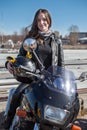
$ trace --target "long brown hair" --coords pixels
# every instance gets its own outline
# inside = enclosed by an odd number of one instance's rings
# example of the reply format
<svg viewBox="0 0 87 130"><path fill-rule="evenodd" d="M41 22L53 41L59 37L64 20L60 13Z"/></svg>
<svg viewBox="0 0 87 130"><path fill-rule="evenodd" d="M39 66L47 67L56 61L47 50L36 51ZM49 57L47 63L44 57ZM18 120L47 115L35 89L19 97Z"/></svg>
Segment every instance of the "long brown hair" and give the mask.
<svg viewBox="0 0 87 130"><path fill-rule="evenodd" d="M38 28L37 23L38 21L37 20L39 13L44 13L47 21L49 25L49 29L51 27L52 21L50 13L49 14L48 10L44 9L41 9L37 10L37 12L35 14L33 22L31 26L31 28L28 34L28 37L32 37L37 39L38 37Z"/></svg>

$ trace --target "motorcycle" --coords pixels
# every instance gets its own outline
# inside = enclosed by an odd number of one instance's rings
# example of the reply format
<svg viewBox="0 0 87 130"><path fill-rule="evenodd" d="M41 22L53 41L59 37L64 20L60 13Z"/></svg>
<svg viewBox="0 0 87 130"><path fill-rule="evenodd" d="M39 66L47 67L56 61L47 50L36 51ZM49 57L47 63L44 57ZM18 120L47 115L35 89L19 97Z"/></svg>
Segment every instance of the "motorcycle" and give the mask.
<svg viewBox="0 0 87 130"><path fill-rule="evenodd" d="M14 77L19 81L30 85L27 86L29 87L25 87L21 97L21 102L17 109L13 120L9 130L69 130L81 130L81 128L80 127L75 125L74 122L76 120L79 110L80 106L78 94L77 90L77 86L75 77L72 71L68 70L68 69L57 66L50 66L46 71L45 68L38 57L35 51L35 49L37 45L35 40L33 39L29 39L29 38L24 41L23 48L27 51L27 55L26 57L18 56L17 58L9 57L8 56L9 61L13 63L14 71ZM33 62L31 53L33 54L37 62L37 64ZM39 69L37 69L37 65L38 63ZM32 46L32 49L30 49L30 46ZM29 84L29 83L31 79L31 83Z"/></svg>

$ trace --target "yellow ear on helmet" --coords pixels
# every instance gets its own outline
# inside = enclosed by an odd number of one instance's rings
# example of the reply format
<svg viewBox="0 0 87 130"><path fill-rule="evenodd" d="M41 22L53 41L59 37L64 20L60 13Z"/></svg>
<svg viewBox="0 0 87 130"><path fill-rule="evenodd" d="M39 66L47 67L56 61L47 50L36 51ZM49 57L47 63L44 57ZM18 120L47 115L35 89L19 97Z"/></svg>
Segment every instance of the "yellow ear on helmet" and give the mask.
<svg viewBox="0 0 87 130"><path fill-rule="evenodd" d="M29 51L28 51L26 55L27 58L31 59L32 57L32 56Z"/></svg>
<svg viewBox="0 0 87 130"><path fill-rule="evenodd" d="M8 61L12 63L14 63L16 61L15 57L11 56L7 56L6 60L7 58L7 62Z"/></svg>

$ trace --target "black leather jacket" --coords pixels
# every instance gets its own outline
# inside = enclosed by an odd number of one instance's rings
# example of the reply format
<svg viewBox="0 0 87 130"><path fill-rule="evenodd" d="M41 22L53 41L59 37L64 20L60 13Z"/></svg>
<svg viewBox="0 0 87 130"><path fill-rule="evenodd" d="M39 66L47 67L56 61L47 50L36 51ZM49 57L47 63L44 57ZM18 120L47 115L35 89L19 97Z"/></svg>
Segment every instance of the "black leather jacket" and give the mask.
<svg viewBox="0 0 87 130"><path fill-rule="evenodd" d="M64 56L62 44L61 40L53 33L47 38L48 39L44 41L46 42L50 42L48 41L52 42L50 44L52 48L52 65L56 65L64 67ZM23 42L20 48L18 56L26 56L26 52L27 53L23 48Z"/></svg>

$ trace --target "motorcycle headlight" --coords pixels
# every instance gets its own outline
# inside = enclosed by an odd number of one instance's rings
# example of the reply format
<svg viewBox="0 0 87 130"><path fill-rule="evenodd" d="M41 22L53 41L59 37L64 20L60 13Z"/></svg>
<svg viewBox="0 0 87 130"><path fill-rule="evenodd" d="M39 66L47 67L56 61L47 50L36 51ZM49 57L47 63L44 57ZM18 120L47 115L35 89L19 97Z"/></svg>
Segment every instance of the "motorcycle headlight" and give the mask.
<svg viewBox="0 0 87 130"><path fill-rule="evenodd" d="M58 108L50 106L51 105L46 105L45 108L44 114L44 118L49 121L60 124L61 125L63 125L66 121L70 114L70 112L69 111Z"/></svg>

